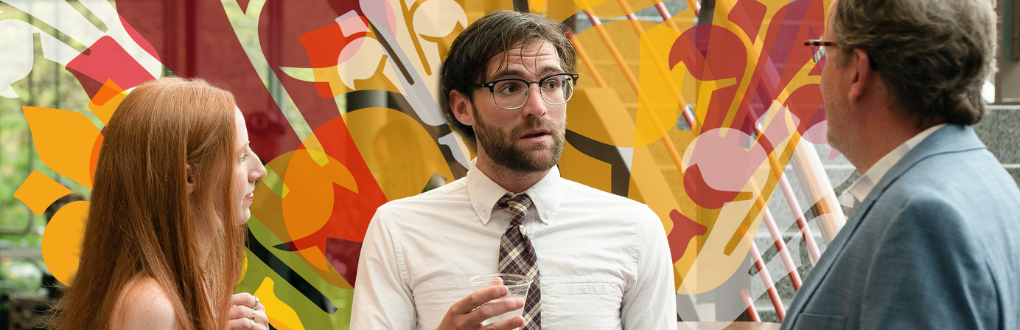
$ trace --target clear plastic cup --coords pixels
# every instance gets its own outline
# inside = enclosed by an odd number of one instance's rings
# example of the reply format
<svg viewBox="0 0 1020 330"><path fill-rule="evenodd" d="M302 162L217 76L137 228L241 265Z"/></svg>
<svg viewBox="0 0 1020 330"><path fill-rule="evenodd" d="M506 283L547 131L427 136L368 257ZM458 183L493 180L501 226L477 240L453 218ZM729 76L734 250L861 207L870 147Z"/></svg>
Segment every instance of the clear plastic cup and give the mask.
<svg viewBox="0 0 1020 330"><path fill-rule="evenodd" d="M470 281L475 291L493 286L502 285L506 286L508 290L508 294L501 298L490 301L490 303L505 300L503 299L518 297L526 301L530 286L533 281L530 277L521 275L501 273L496 273L492 274L484 274L471 277ZM524 308L522 308L489 318L482 323L486 325L491 323L509 319L523 314Z"/></svg>

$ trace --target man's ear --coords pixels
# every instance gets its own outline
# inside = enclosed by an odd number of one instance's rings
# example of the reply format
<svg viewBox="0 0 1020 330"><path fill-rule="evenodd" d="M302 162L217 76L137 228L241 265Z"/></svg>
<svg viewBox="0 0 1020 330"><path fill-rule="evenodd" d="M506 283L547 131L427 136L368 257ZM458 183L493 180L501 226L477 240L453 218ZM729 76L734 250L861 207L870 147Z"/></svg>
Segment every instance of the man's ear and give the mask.
<svg viewBox="0 0 1020 330"><path fill-rule="evenodd" d="M874 79L879 79L877 72L872 70L872 66L870 62L870 58L864 50L858 48L853 51L850 65L853 70L854 79L850 87L848 96L850 101L857 101L863 95L868 92L870 88L874 86Z"/></svg>
<svg viewBox="0 0 1020 330"><path fill-rule="evenodd" d="M192 171L190 164L186 164L186 176L187 182L188 194L192 193L195 187L195 181L196 183L195 177Z"/></svg>
<svg viewBox="0 0 1020 330"><path fill-rule="evenodd" d="M456 90L451 90L448 100L452 111L458 121L467 126L473 126L474 124L473 112L471 108L471 104L466 95L462 94Z"/></svg>

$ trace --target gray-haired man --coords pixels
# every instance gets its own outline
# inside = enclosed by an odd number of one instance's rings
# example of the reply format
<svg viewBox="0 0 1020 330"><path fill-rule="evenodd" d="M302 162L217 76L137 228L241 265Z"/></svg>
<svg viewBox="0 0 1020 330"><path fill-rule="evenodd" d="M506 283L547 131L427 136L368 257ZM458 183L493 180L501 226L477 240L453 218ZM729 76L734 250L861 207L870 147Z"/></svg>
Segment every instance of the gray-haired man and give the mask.
<svg viewBox="0 0 1020 330"><path fill-rule="evenodd" d="M847 191L854 208L845 226L832 241L791 304L782 329L1020 329L1020 189L970 128L987 111L980 95L982 85L994 69L996 55L996 15L989 0L840 0L832 2L823 41L813 41L829 54L820 80L828 124L828 141L864 174Z"/></svg>

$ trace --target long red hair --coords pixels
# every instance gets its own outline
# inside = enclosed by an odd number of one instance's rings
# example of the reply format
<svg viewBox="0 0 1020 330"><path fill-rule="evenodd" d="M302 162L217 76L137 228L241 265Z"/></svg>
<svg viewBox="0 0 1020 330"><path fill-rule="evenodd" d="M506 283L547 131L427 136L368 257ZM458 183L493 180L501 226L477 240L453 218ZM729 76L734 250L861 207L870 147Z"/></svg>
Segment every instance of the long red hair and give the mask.
<svg viewBox="0 0 1020 330"><path fill-rule="evenodd" d="M173 307L177 323L181 329L226 329L231 295L241 270L245 227L237 224L237 212L230 197L234 195L230 181L236 152L235 102L231 93L211 86L203 81L165 78L140 85L123 100L108 123L99 156L83 239L80 263L69 292L58 306L57 319L62 329L106 329L110 327L113 309L126 284L137 276L151 277L160 285ZM199 228L212 228L212 246L200 246ZM188 165L196 182L194 190L188 194Z"/></svg>

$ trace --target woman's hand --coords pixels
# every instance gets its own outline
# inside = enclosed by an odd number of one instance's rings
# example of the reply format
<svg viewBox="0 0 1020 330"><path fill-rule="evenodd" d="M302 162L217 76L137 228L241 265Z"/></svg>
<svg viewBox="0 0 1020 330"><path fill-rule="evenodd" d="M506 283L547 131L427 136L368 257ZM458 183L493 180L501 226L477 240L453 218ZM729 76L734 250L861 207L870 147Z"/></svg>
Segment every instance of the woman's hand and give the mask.
<svg viewBox="0 0 1020 330"><path fill-rule="evenodd" d="M258 298L248 293L239 293L232 296L231 300L232 306L229 311L229 316L230 320L228 324L230 330L269 330L268 319L264 306L258 300Z"/></svg>

